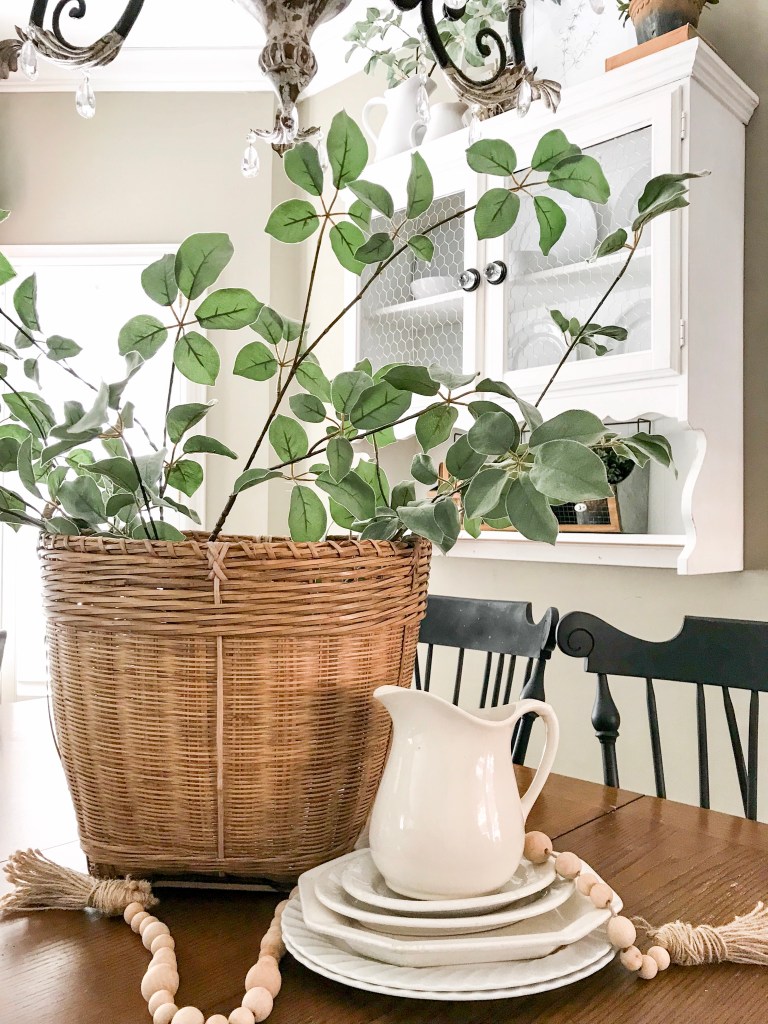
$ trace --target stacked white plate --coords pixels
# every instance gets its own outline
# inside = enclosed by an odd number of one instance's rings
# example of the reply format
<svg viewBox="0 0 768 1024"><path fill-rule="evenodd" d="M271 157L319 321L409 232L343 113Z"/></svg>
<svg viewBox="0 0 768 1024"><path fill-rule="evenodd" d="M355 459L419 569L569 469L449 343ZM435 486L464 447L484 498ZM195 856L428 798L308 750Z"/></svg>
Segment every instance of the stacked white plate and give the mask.
<svg viewBox="0 0 768 1024"><path fill-rule="evenodd" d="M282 918L284 941L295 958L313 971L349 986L380 993L418 999L463 1000L510 998L560 988L596 972L612 960L615 952L606 939L604 927L612 912L598 909L576 890L574 883L557 877L551 864L536 866L524 860L510 881L494 894L459 900L423 901L405 898L389 889L373 863L369 850L359 850L305 873L299 880L299 894L288 903ZM616 896L612 910L619 912L623 902Z"/></svg>

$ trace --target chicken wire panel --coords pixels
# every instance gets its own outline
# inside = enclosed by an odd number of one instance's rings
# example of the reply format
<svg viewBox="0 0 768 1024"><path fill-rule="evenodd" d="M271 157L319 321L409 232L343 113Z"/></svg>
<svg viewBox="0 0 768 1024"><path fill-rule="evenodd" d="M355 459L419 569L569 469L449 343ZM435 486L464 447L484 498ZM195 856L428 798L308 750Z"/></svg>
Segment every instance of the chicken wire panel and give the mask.
<svg viewBox="0 0 768 1024"><path fill-rule="evenodd" d="M463 294L459 289L459 276L464 269L465 227L463 218L458 218L429 233L434 245L434 258L430 264L420 261L409 248L389 264L368 290L361 301L358 318L358 357L369 359L374 369L393 362L412 363L434 363L451 370L461 371L463 359ZM420 233L436 221L460 211L464 205L464 193L458 193L435 201L427 214L409 223L408 237ZM363 271L362 280L365 284L373 276L375 265ZM372 230L387 230L386 222L373 219Z"/></svg>
<svg viewBox="0 0 768 1024"><path fill-rule="evenodd" d="M549 255L544 257L538 246L539 230L532 202L523 202L518 220L506 242L506 258L509 270L507 282L506 368L507 372L554 365L566 351L566 340L549 313L558 308L566 317L585 322L626 258L621 252L592 263L586 262L600 241L619 228L629 229L636 215L636 204L652 171L652 130L648 126L591 147L586 151L598 159L611 187L611 196L605 205L591 203L555 189L536 190L536 194L550 195L563 209L567 218L566 230ZM625 342L596 338L608 347L610 353L599 358L588 346L579 346L571 357L580 361L651 350L651 263L648 231L627 273L595 318L599 324L623 326L630 334Z"/></svg>

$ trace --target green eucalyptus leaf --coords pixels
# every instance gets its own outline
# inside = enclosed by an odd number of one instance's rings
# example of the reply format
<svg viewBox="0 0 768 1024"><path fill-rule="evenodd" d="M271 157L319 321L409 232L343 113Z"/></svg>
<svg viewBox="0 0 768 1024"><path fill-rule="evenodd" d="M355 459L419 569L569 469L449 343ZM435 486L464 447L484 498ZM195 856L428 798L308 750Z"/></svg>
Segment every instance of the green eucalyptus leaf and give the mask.
<svg viewBox="0 0 768 1024"><path fill-rule="evenodd" d="M47 353L48 357L54 361L58 361L74 357L80 353L82 349L75 341L58 335L54 335L46 339Z"/></svg>
<svg viewBox="0 0 768 1024"><path fill-rule="evenodd" d="M579 442L565 439L548 441L536 447L535 460L529 475L531 482L539 492L557 501L580 501L611 497L613 491L607 480L605 465L598 455Z"/></svg>
<svg viewBox="0 0 768 1024"><path fill-rule="evenodd" d="M7 436L2 436L0 439L0 473L13 472L17 470L19 449L22 441L15 437ZM32 437L28 432L24 432L26 437Z"/></svg>
<svg viewBox="0 0 768 1024"><path fill-rule="evenodd" d="M288 522L291 539L297 542L313 542L321 540L325 534L327 526L327 515L324 505L317 495L309 487L298 485L293 488L291 495Z"/></svg>
<svg viewBox="0 0 768 1024"><path fill-rule="evenodd" d="M632 231L638 231L658 217L670 212L688 207L690 205L683 192L664 201L661 201L648 209L633 222Z"/></svg>
<svg viewBox="0 0 768 1024"><path fill-rule="evenodd" d="M430 377L435 381L451 390L461 387L473 382L477 376L475 373L467 374L462 374L446 369L436 364L432 364L429 368Z"/></svg>
<svg viewBox="0 0 768 1024"><path fill-rule="evenodd" d="M514 149L506 141L498 139L483 139L470 146L466 151L467 161L471 169L479 173L507 177L513 174L517 166L517 159Z"/></svg>
<svg viewBox="0 0 768 1024"><path fill-rule="evenodd" d="M41 331L37 309L37 280L36 275L32 274L18 285L15 291L13 299L14 307L21 322L30 331Z"/></svg>
<svg viewBox="0 0 768 1024"><path fill-rule="evenodd" d="M380 381L363 392L356 402L350 413L350 421L359 431L386 427L396 422L408 409L412 399L410 393L398 390L386 381Z"/></svg>
<svg viewBox="0 0 768 1024"><path fill-rule="evenodd" d="M362 231L368 232L370 229L372 213L372 209L360 200L355 200L350 206L347 212L350 219Z"/></svg>
<svg viewBox="0 0 768 1024"><path fill-rule="evenodd" d="M443 404L434 406L426 410L417 418L415 431L417 439L425 452L429 451L448 440L458 416L458 411L454 406Z"/></svg>
<svg viewBox="0 0 768 1024"><path fill-rule="evenodd" d="M196 383L210 386L215 384L220 368L220 357L214 345L206 338L198 332L190 331L183 335L175 345L173 355L173 361L175 366L184 377Z"/></svg>
<svg viewBox="0 0 768 1024"><path fill-rule="evenodd" d="M328 135L326 146L332 174L333 183L336 188L342 188L359 177L368 162L368 147L362 132L354 121L344 110L334 115Z"/></svg>
<svg viewBox="0 0 768 1024"><path fill-rule="evenodd" d="M92 474L103 476L117 484L121 489L134 493L139 486L139 479L135 468L129 459L124 457L115 457L108 459L94 462L87 465L87 471Z"/></svg>
<svg viewBox="0 0 768 1024"><path fill-rule="evenodd" d="M405 480L395 485L392 489L390 502L393 508L403 505L415 500L415 486L413 482L409 480Z"/></svg>
<svg viewBox="0 0 768 1024"><path fill-rule="evenodd" d="M344 479L351 470L354 456L354 451L351 444L346 438L334 437L329 441L326 452L328 461L329 473L334 481L339 482Z"/></svg>
<svg viewBox="0 0 768 1024"><path fill-rule="evenodd" d="M548 181L550 187L565 191L576 197L600 204L605 204L610 196L610 187L599 163L594 157L583 155L575 155L562 160L549 172Z"/></svg>
<svg viewBox="0 0 768 1024"><path fill-rule="evenodd" d="M626 244L628 239L627 231L623 228L619 228L602 240L595 250L591 258L592 260L596 260L606 256L621 251Z"/></svg>
<svg viewBox="0 0 768 1024"><path fill-rule="evenodd" d="M238 494L252 487L272 479L281 478L282 474L278 472L260 468L253 468L242 473L235 482L233 493Z"/></svg>
<svg viewBox="0 0 768 1024"><path fill-rule="evenodd" d="M286 175L292 182L309 194L319 197L323 192L324 177L317 149L311 143L303 142L296 145L285 153L283 159L283 164Z"/></svg>
<svg viewBox="0 0 768 1024"><path fill-rule="evenodd" d="M520 432L516 422L509 416L502 412L490 412L480 415L468 432L467 436L472 449L484 455L500 456L517 447L520 439ZM473 516L477 513L469 513Z"/></svg>
<svg viewBox="0 0 768 1024"><path fill-rule="evenodd" d="M136 496L126 491L119 491L109 497L106 503L106 514L108 518L112 518L116 516L124 509L136 505Z"/></svg>
<svg viewBox="0 0 768 1024"><path fill-rule="evenodd" d="M360 371L351 370L340 373L333 381L331 385L331 400L334 407L337 412L348 416L363 393L373 386L373 380L369 375Z"/></svg>
<svg viewBox="0 0 768 1024"><path fill-rule="evenodd" d="M496 188L488 191L479 200L474 213L474 222L478 239L486 239L501 236L511 229L517 218L520 207L520 200L518 195L502 188Z"/></svg>
<svg viewBox="0 0 768 1024"><path fill-rule="evenodd" d="M409 247L416 255L419 260L426 263L431 263L434 256L434 244L431 239L424 235L416 235L408 239L407 243Z"/></svg>
<svg viewBox="0 0 768 1024"><path fill-rule="evenodd" d="M180 491L188 496L192 496L202 484L204 477L203 469L197 462L187 459L182 459L175 462L168 473L167 478L168 486Z"/></svg>
<svg viewBox="0 0 768 1024"><path fill-rule="evenodd" d="M16 332L13 343L17 351L19 351L33 347L34 342L26 332L20 330Z"/></svg>
<svg viewBox="0 0 768 1024"><path fill-rule="evenodd" d="M316 397L308 394L301 393L290 396L289 403L291 410L296 417L304 422L321 423L326 419L326 412L325 405Z"/></svg>
<svg viewBox="0 0 768 1024"><path fill-rule="evenodd" d="M554 129L546 134L540 139L533 156L531 165L534 170L550 171L567 158L578 157L581 153L580 147L570 143L564 133L558 129Z"/></svg>
<svg viewBox="0 0 768 1024"><path fill-rule="evenodd" d="M252 324L252 329L270 344L277 346L283 339L285 331L285 322L281 316L269 306L264 306L261 310L256 320Z"/></svg>
<svg viewBox="0 0 768 1024"><path fill-rule="evenodd" d="M37 358L24 359L23 366L23 371L25 376L39 386L40 382L39 373L39 364Z"/></svg>
<svg viewBox="0 0 768 1024"><path fill-rule="evenodd" d="M358 199L372 209L379 212L390 220L394 214L394 203L391 195L385 187L373 182L359 179L350 183L348 187Z"/></svg>
<svg viewBox="0 0 768 1024"><path fill-rule="evenodd" d="M399 390L430 397L435 396L439 390L439 383L433 380L428 369L423 366L404 364L398 364L388 368L384 374L383 379Z"/></svg>
<svg viewBox="0 0 768 1024"><path fill-rule="evenodd" d="M595 415L590 412L582 410L570 410L557 415L551 419L544 422L532 432L528 444L531 449L535 448L544 443L554 440L566 439L579 442L584 445L591 445L597 443L605 434L607 429L601 420Z"/></svg>
<svg viewBox="0 0 768 1024"><path fill-rule="evenodd" d="M543 417L536 407L521 398L510 388L504 383L485 378L476 385L475 390L481 393L495 393L514 401L519 407L528 427L532 430L539 426L543 421Z"/></svg>
<svg viewBox="0 0 768 1024"><path fill-rule="evenodd" d="M400 530L401 526L398 518L387 517L372 520L362 531L360 535L360 540L379 540L383 541L392 540Z"/></svg>
<svg viewBox="0 0 768 1024"><path fill-rule="evenodd" d="M492 467L481 470L472 479L464 497L463 502L465 511L470 518L479 518L492 512L497 505L508 482L507 474L501 469Z"/></svg>
<svg viewBox="0 0 768 1024"><path fill-rule="evenodd" d="M292 462L306 455L309 447L308 437L303 427L296 421L280 413L274 419L269 428L269 441L279 459L285 462Z"/></svg>
<svg viewBox="0 0 768 1024"><path fill-rule="evenodd" d="M164 521L154 520L152 524L138 523L131 532L131 536L135 539L141 539L179 541L184 541L188 538L179 529Z"/></svg>
<svg viewBox="0 0 768 1024"><path fill-rule="evenodd" d="M376 461L372 460L361 459L353 472L370 486L374 493L376 508L389 506L389 495L390 491L388 479L384 470Z"/></svg>
<svg viewBox="0 0 768 1024"><path fill-rule="evenodd" d="M530 540L552 544L556 542L559 530L558 521L551 508L548 498L537 490L527 475L513 482L506 496L506 509L509 520L522 536Z"/></svg>
<svg viewBox="0 0 768 1024"><path fill-rule="evenodd" d="M477 452L471 447L467 435L462 435L451 445L446 454L445 464L448 471L452 476L462 480L469 480L482 468L487 457Z"/></svg>
<svg viewBox="0 0 768 1024"><path fill-rule="evenodd" d="M445 497L437 500L434 504L434 515L435 523L442 532L443 538L440 547L446 553L453 547L458 539L461 528L460 514L456 504L451 497Z"/></svg>
<svg viewBox="0 0 768 1024"><path fill-rule="evenodd" d="M178 295L178 287L175 271L176 258L175 254L166 254L143 271L141 277L142 286L147 296L159 305L167 307L172 306Z"/></svg>
<svg viewBox="0 0 768 1024"><path fill-rule="evenodd" d="M234 251L229 235L218 233L207 234L195 234L186 239L180 247L175 259L175 274L177 283L182 294L191 300L198 298L203 292L214 284L231 259Z"/></svg>
<svg viewBox="0 0 768 1024"><path fill-rule="evenodd" d="M425 213L432 204L434 196L434 187L431 173L421 154L414 152L411 158L411 167L407 184L406 215L408 219L414 219Z"/></svg>
<svg viewBox="0 0 768 1024"><path fill-rule="evenodd" d="M659 203L674 198L685 191L685 181L706 176L710 172L684 172L679 174L667 173L655 177L648 181L637 205L638 213L642 214Z"/></svg>
<svg viewBox="0 0 768 1024"><path fill-rule="evenodd" d="M432 485L438 482L438 472L430 456L425 453L421 453L414 456L411 465L411 475L419 482L426 485Z"/></svg>
<svg viewBox="0 0 768 1024"><path fill-rule="evenodd" d="M673 465L672 451L668 440L662 435L653 435L646 432L640 432L624 439L626 446L634 454L639 452L668 469Z"/></svg>
<svg viewBox="0 0 768 1024"><path fill-rule="evenodd" d="M66 513L75 519L80 519L92 525L99 525L105 522L106 512L101 492L92 477L86 476L80 476L72 480L66 480L60 485L58 498Z"/></svg>
<svg viewBox="0 0 768 1024"><path fill-rule="evenodd" d="M205 329L230 330L238 330L255 322L259 316L264 306L248 290L237 288L223 288L215 291L208 295L197 309L195 315L201 327Z"/></svg>
<svg viewBox="0 0 768 1024"><path fill-rule="evenodd" d="M357 225L349 222L341 222L334 225L331 229L329 236L332 249L341 266L345 269L357 275L361 275L364 265L354 254L365 244L365 236Z"/></svg>
<svg viewBox="0 0 768 1024"><path fill-rule="evenodd" d="M32 461L32 435L28 434L24 441L18 446L18 459L16 467L21 481L27 490L37 497L42 499L42 494L37 486Z"/></svg>
<svg viewBox="0 0 768 1024"><path fill-rule="evenodd" d="M562 235L567 223L565 214L560 206L550 198L546 196L535 196L534 201L534 207L540 230L540 238L539 245L542 253L547 256Z"/></svg>
<svg viewBox="0 0 768 1024"><path fill-rule="evenodd" d="M17 391L16 393L9 393L4 396L5 403L13 418L18 420L30 429L35 437L42 438L46 437L55 423L55 416L49 405L37 394Z"/></svg>
<svg viewBox="0 0 768 1024"><path fill-rule="evenodd" d="M126 370L125 376L121 380L108 385L108 408L118 410L124 392L129 382L144 365L144 358L137 352L130 352L125 356ZM125 426L131 426L126 421L126 406L121 411L121 417Z"/></svg>
<svg viewBox="0 0 768 1024"><path fill-rule="evenodd" d="M417 505L404 506L397 509L398 516L405 527L413 533L429 540L442 548L444 537L443 531L436 521L434 504L430 502L425 502Z"/></svg>
<svg viewBox="0 0 768 1024"><path fill-rule="evenodd" d="M517 421L511 412L494 402L483 400L480 400L469 403L467 408L475 421L483 415L487 413L502 414L508 417L514 424L517 429L517 441L509 447L515 448L519 443L520 433Z"/></svg>
<svg viewBox="0 0 768 1024"><path fill-rule="evenodd" d="M0 288L17 276L15 271L5 256L0 252Z"/></svg>
<svg viewBox="0 0 768 1024"><path fill-rule="evenodd" d="M119 331L118 346L120 354L124 356L131 352L136 352L145 360L152 358L167 340L168 334L167 328L155 317L143 314L130 319Z"/></svg>
<svg viewBox="0 0 768 1024"><path fill-rule="evenodd" d="M157 491L159 487L161 475L164 467L166 455L166 450L163 448L158 451L154 451L147 455L136 456L134 461L139 472L141 479L150 491Z"/></svg>
<svg viewBox="0 0 768 1024"><path fill-rule="evenodd" d="M334 523L345 530L351 530L356 518L345 508L331 497L329 500L329 509L331 517Z"/></svg>
<svg viewBox="0 0 768 1024"><path fill-rule="evenodd" d="M216 404L214 400L207 403L192 403L182 404L171 408L168 414L166 424L169 438L175 444L179 443L185 433L203 419L207 414L212 406Z"/></svg>
<svg viewBox="0 0 768 1024"><path fill-rule="evenodd" d="M242 348L236 358L233 374L254 380L263 381L272 378L277 372L279 365L271 350L261 342L251 342Z"/></svg>
<svg viewBox="0 0 768 1024"><path fill-rule="evenodd" d="M331 498L359 520L370 520L375 514L376 502L374 490L359 476L354 473L349 473L340 481L335 481L330 475L322 474L317 477L317 486L327 493Z"/></svg>
<svg viewBox="0 0 768 1024"><path fill-rule="evenodd" d="M232 459L237 459L237 454L231 449L220 441L212 437L204 435L194 435L185 441L183 448L184 454L205 453L218 455Z"/></svg>
<svg viewBox="0 0 768 1024"><path fill-rule="evenodd" d="M376 232L369 237L355 252L355 259L360 262L367 265L379 262L389 258L394 253L394 243L387 233L381 232Z"/></svg>
<svg viewBox="0 0 768 1024"><path fill-rule="evenodd" d="M265 232L279 241L292 244L302 242L311 236L317 229L320 223L318 215L313 205L306 200L292 199L279 204L272 212L266 224Z"/></svg>
<svg viewBox="0 0 768 1024"><path fill-rule="evenodd" d="M296 377L299 384L307 391L324 402L331 402L331 384L322 370L314 354L310 353L303 358L297 370Z"/></svg>

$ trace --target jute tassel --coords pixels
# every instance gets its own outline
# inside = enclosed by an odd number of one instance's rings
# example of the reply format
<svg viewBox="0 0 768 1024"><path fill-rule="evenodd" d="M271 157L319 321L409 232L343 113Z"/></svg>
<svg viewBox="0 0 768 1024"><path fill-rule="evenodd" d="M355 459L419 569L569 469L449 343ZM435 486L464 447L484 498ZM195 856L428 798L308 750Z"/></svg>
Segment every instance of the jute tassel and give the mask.
<svg viewBox="0 0 768 1024"><path fill-rule="evenodd" d="M100 880L54 863L37 850L15 852L4 867L8 880L16 886L15 891L0 899L0 912L15 913L55 909L80 910L91 908L110 916L120 915L130 903L136 902L147 908L157 904L149 882L130 878Z"/></svg>
<svg viewBox="0 0 768 1024"><path fill-rule="evenodd" d="M760 965L768 965L768 911L763 902L759 902L749 914L735 918L731 923L717 927L706 924L695 926L678 920L656 928L641 918L634 918L646 931L650 939L668 950L672 962L684 966L695 966L714 963L727 962Z"/></svg>

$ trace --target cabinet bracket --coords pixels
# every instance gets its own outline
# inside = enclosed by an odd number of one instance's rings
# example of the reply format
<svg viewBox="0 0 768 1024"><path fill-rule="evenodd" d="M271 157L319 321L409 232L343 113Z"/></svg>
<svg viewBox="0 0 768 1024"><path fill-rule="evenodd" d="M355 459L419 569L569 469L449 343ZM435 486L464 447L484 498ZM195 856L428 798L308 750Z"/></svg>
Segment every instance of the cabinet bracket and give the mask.
<svg viewBox="0 0 768 1024"><path fill-rule="evenodd" d="M681 113L681 125L680 136L681 140L685 140L687 137L687 113L684 109Z"/></svg>
<svg viewBox="0 0 768 1024"><path fill-rule="evenodd" d="M681 318L680 322L679 343L681 348L685 347L687 340L687 321Z"/></svg>

